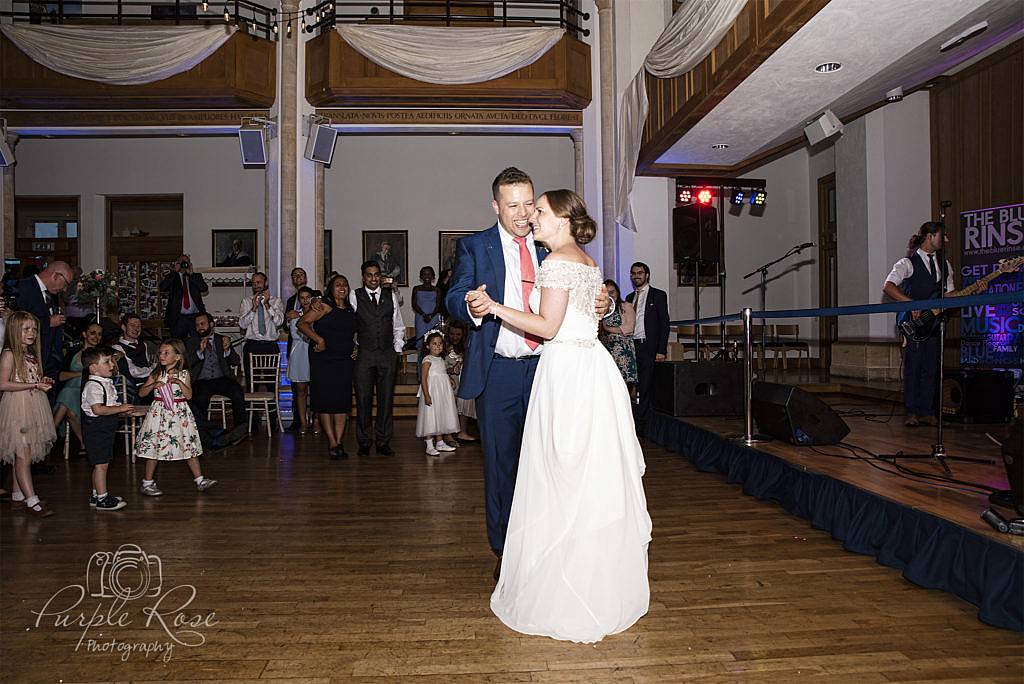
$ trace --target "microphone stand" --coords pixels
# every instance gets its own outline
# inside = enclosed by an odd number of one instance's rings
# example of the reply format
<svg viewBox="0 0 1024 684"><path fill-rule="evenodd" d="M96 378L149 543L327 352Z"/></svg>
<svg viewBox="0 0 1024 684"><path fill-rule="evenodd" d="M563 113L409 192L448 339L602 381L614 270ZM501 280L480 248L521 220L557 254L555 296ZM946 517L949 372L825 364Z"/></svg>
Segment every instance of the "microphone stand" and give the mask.
<svg viewBox="0 0 1024 684"><path fill-rule="evenodd" d="M745 280L760 272L760 309L762 312L766 310L766 299L767 275L769 268L791 256L800 253L805 248L805 245L797 245L792 248L782 256L759 267L742 277ZM766 331L767 327L762 318L760 340L761 368L763 371L766 361ZM808 243L806 246L813 246L813 243Z"/></svg>
<svg viewBox="0 0 1024 684"><path fill-rule="evenodd" d="M939 346L937 364L937 379L938 407L936 443L932 445L932 452L928 455L915 455L898 452L896 454L882 455L881 458L894 461L898 459L933 459L940 465L947 476L953 475L948 461L968 462L983 464L994 464L994 460L974 458L949 456L943 443L944 421L944 354L946 335L946 309L941 309L939 316ZM946 264L944 246L937 251L940 282L938 300L944 299L948 272ZM952 201L944 200L940 202L940 222L945 226L946 209L952 205Z"/></svg>

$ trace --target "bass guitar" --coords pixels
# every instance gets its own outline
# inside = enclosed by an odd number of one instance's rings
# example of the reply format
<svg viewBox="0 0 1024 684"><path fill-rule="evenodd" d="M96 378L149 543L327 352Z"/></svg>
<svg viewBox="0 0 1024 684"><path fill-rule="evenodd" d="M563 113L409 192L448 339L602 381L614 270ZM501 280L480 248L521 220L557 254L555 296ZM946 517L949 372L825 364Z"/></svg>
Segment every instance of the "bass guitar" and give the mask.
<svg viewBox="0 0 1024 684"><path fill-rule="evenodd" d="M928 338L933 334L939 318L942 313L940 309L921 310L918 317L914 318L911 311L900 312L897 317L897 329L902 338L904 346L909 341L919 342ZM1005 259L999 261L996 269L964 288L946 294L945 298L968 296L981 293L988 289L989 283L1001 274L1012 272L1024 265L1024 256Z"/></svg>

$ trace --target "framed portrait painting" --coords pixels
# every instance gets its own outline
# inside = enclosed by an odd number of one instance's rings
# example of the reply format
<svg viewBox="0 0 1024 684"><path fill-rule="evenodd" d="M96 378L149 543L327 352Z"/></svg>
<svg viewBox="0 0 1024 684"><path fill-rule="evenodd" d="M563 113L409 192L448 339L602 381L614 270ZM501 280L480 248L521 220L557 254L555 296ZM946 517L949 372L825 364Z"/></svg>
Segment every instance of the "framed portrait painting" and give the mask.
<svg viewBox="0 0 1024 684"><path fill-rule="evenodd" d="M475 233L477 231L463 230L454 230L452 231L439 231L438 244L439 255L438 264L438 275L446 269L454 268L456 253L456 248L458 240L462 238Z"/></svg>
<svg viewBox="0 0 1024 684"><path fill-rule="evenodd" d="M408 231L374 231L362 231L363 251L363 261L375 260L380 266L382 278L391 278L397 286L408 286Z"/></svg>
<svg viewBox="0 0 1024 684"><path fill-rule="evenodd" d="M211 231L212 237L212 243L213 267L249 267L258 268L257 253L257 229L215 229Z"/></svg>

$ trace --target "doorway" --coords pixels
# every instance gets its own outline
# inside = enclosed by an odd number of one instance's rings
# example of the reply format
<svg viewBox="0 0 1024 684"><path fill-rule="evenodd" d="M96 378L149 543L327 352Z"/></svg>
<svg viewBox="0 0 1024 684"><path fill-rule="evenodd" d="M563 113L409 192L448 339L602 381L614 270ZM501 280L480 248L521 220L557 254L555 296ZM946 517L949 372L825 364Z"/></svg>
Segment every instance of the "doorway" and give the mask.
<svg viewBox="0 0 1024 684"><path fill-rule="evenodd" d="M818 229L819 263L819 307L833 307L838 305L837 284L837 223L836 200L836 177L834 172L818 179ZM822 369L828 372L831 366L831 348L838 338L838 317L819 317L819 360Z"/></svg>

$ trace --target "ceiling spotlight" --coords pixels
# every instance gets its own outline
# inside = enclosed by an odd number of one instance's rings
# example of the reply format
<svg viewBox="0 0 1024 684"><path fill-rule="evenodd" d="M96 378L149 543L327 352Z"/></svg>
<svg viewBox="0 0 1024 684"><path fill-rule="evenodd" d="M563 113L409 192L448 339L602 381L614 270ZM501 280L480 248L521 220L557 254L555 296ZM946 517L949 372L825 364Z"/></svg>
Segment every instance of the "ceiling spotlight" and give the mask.
<svg viewBox="0 0 1024 684"><path fill-rule="evenodd" d="M734 188L731 193L730 198L730 203L734 205L742 205L747 197L747 193L745 189L739 188Z"/></svg>
<svg viewBox="0 0 1024 684"><path fill-rule="evenodd" d="M819 73L832 73L837 71L842 68L842 64L838 62L824 62L815 66L814 70Z"/></svg>
<svg viewBox="0 0 1024 684"><path fill-rule="evenodd" d="M677 200L679 204L684 205L688 204L692 204L694 200L693 195L692 189L688 187L679 190Z"/></svg>
<svg viewBox="0 0 1024 684"><path fill-rule="evenodd" d="M892 103L902 101L904 98L903 88L899 86L891 90L886 93L885 98L886 102Z"/></svg>
<svg viewBox="0 0 1024 684"><path fill-rule="evenodd" d="M722 150L727 149L729 148L729 144L725 143L718 143L710 145L712 146L710 147L715 150Z"/></svg>
<svg viewBox="0 0 1024 684"><path fill-rule="evenodd" d="M766 203L766 190L762 189L753 190L749 201L751 206L764 206Z"/></svg>
<svg viewBox="0 0 1024 684"><path fill-rule="evenodd" d="M712 191L708 188L703 188L698 191L697 195L697 199L700 204L706 205L710 205L712 201L713 197Z"/></svg>

